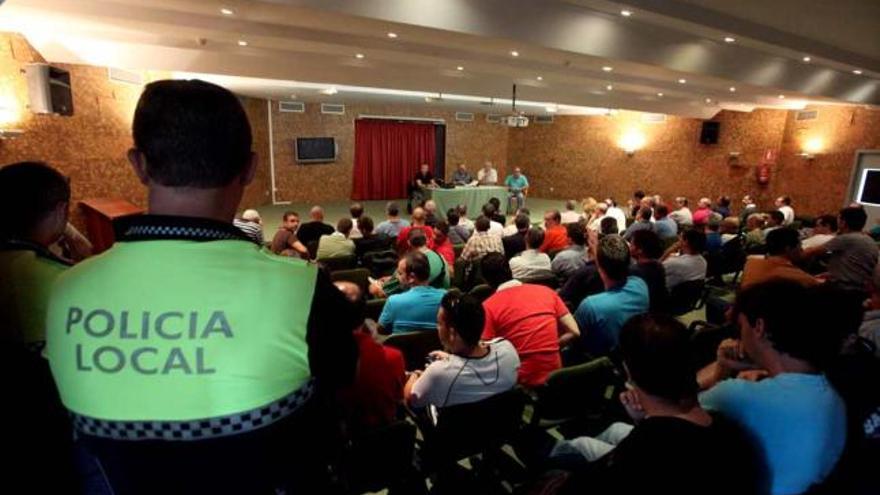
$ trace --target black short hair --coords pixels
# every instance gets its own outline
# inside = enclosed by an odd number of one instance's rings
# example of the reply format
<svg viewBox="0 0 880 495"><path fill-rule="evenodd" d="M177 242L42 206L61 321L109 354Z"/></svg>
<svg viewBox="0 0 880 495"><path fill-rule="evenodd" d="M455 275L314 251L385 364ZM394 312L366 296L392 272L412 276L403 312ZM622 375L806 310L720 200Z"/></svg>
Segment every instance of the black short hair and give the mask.
<svg viewBox="0 0 880 495"><path fill-rule="evenodd" d="M584 246L586 243L586 233L584 227L581 223L570 223L566 225L567 236L573 244L579 246Z"/></svg>
<svg viewBox="0 0 880 495"><path fill-rule="evenodd" d="M440 232L445 236L447 236L449 232L450 228L448 222L444 220L439 220L434 227L434 230Z"/></svg>
<svg viewBox="0 0 880 495"><path fill-rule="evenodd" d="M454 226L458 225L460 220L460 216L458 212L455 208L450 208L446 214L447 221L450 226Z"/></svg>
<svg viewBox="0 0 880 495"><path fill-rule="evenodd" d="M790 196L789 196L785 195L787 196L782 196L780 197L781 201L784 205L791 205L791 201L792 203Z"/></svg>
<svg viewBox="0 0 880 495"><path fill-rule="evenodd" d="M642 207L639 211L639 218L642 220L646 221L650 221L650 220L652 216L652 209L648 207Z"/></svg>
<svg viewBox="0 0 880 495"><path fill-rule="evenodd" d="M353 227L353 221L349 218L341 218L337 223L337 231L346 235L350 233Z"/></svg>
<svg viewBox="0 0 880 495"><path fill-rule="evenodd" d="M427 281L430 276L430 265L427 256L419 250L414 250L407 253L404 258L405 259L406 273L411 274L419 281Z"/></svg>
<svg viewBox="0 0 880 495"><path fill-rule="evenodd" d="M547 212L554 221L558 223L561 223L561 215L559 211L555 209L547 211Z"/></svg>
<svg viewBox="0 0 880 495"><path fill-rule="evenodd" d="M416 228L412 228L408 233L408 242L411 247L415 248L419 248L427 245L427 236L424 230L418 227Z"/></svg>
<svg viewBox="0 0 880 495"><path fill-rule="evenodd" d="M731 198L728 196L724 195L719 198L718 202L719 206L725 207L729 207L731 203Z"/></svg>
<svg viewBox="0 0 880 495"><path fill-rule="evenodd" d="M522 214L518 214L514 219L514 223L518 231L520 231L528 229L530 225L530 218L526 215Z"/></svg>
<svg viewBox="0 0 880 495"><path fill-rule="evenodd" d="M481 302L473 296L462 294L458 289L452 289L444 295L441 301L441 306L445 312L446 324L452 327L465 343L471 346L476 346L479 342L484 328L485 314Z"/></svg>
<svg viewBox="0 0 880 495"><path fill-rule="evenodd" d="M483 215L490 218L493 217L497 209L492 203L485 203L487 204L483 205L482 210Z"/></svg>
<svg viewBox="0 0 880 495"><path fill-rule="evenodd" d="M785 218L784 214L781 211L775 210L771 211L770 211L768 215L778 224L780 225L784 223Z"/></svg>
<svg viewBox="0 0 880 495"><path fill-rule="evenodd" d="M282 221L285 221L292 216L295 217L300 218L299 214L295 211L287 211L283 213Z"/></svg>
<svg viewBox="0 0 880 495"><path fill-rule="evenodd" d="M27 238L36 226L57 208L61 204L70 202L71 193L68 179L52 167L42 162L19 162L0 167L0 210L3 214L0 224L0 238Z"/></svg>
<svg viewBox="0 0 880 495"><path fill-rule="evenodd" d="M645 192L641 190L636 190L633 195L634 195L635 198L640 200L646 196Z"/></svg>
<svg viewBox="0 0 880 495"><path fill-rule="evenodd" d="M682 232L682 238L691 248L691 249L697 253L702 253L706 247L706 235L697 229L691 228L692 229L687 229Z"/></svg>
<svg viewBox="0 0 880 495"><path fill-rule="evenodd" d="M350 207L350 211L351 217L356 219L361 217L364 212L364 206L360 203L353 203Z"/></svg>
<svg viewBox="0 0 880 495"><path fill-rule="evenodd" d="M650 259L659 259L663 254L663 244L658 234L651 230L644 229L633 232L631 242L647 257Z"/></svg>
<svg viewBox="0 0 880 495"><path fill-rule="evenodd" d="M620 338L620 350L630 378L639 388L652 395L674 402L694 400L699 389L696 378L696 370L692 360L689 335L685 326L674 317L660 314L642 314L630 318L621 329Z"/></svg>
<svg viewBox="0 0 880 495"><path fill-rule="evenodd" d="M655 207L656 216L660 218L662 218L668 216L669 212L669 210L668 206L664 204L660 204Z"/></svg>
<svg viewBox="0 0 880 495"><path fill-rule="evenodd" d="M136 108L133 121L133 135L135 147L145 156L147 176L162 186L175 187L216 188L228 185L248 168L252 154L252 132L246 113L235 95L222 87L200 80L162 80L148 84L141 95Z"/></svg>
<svg viewBox="0 0 880 495"><path fill-rule="evenodd" d="M517 210L517 214L522 214L528 216L526 217L530 216L530 210L526 207L522 207Z"/></svg>
<svg viewBox="0 0 880 495"><path fill-rule="evenodd" d="M545 236L544 231L538 228L530 228L527 233L525 238L526 244L530 249L537 249L543 244Z"/></svg>
<svg viewBox="0 0 880 495"><path fill-rule="evenodd" d="M484 232L489 230L491 224L489 218L486 216L479 216L475 221L475 227L476 231L480 232Z"/></svg>
<svg viewBox="0 0 880 495"><path fill-rule="evenodd" d="M764 330L767 337L777 351L808 362L821 369L839 352L841 333L837 326L836 317L842 316L834 306L848 298L828 298L823 290L811 290L796 282L788 280L778 279L748 287L737 294L734 306L734 314L744 316L753 327L759 319L764 320ZM805 311L804 308L811 308L816 311Z"/></svg>
<svg viewBox="0 0 880 495"><path fill-rule="evenodd" d="M829 228L832 232L836 232L838 229L838 225L837 218L833 215L826 215L828 214L819 216L816 220L817 224L821 224Z"/></svg>
<svg viewBox="0 0 880 495"><path fill-rule="evenodd" d="M800 244L799 234L794 228L782 227L771 231L767 233L765 240L768 255L780 255L784 254L789 250L797 248Z"/></svg>
<svg viewBox="0 0 880 495"><path fill-rule="evenodd" d="M630 255L628 246L625 240L621 237L617 235L607 235L599 240L597 252L597 264L611 280L620 281L626 279L629 272L630 262Z"/></svg>
<svg viewBox="0 0 880 495"><path fill-rule="evenodd" d="M509 263L503 254L496 252L491 252L481 258L480 263L481 273L483 277L491 287L496 288L513 278Z"/></svg>
<svg viewBox="0 0 880 495"><path fill-rule="evenodd" d="M363 234L367 234L371 233L374 229L374 222L371 217L365 215L357 218L357 222L358 230Z"/></svg>
<svg viewBox="0 0 880 495"><path fill-rule="evenodd" d="M386 206L386 214L393 217L399 215L400 211L399 205L397 203L393 202L389 202Z"/></svg>
<svg viewBox="0 0 880 495"><path fill-rule="evenodd" d="M604 235L613 235L619 233L619 229L617 220L611 216L603 218L600 222L600 233Z"/></svg>
<svg viewBox="0 0 880 495"><path fill-rule="evenodd" d="M848 229L855 232L863 230L867 220L867 215L863 207L848 207L841 209L839 213L840 219L846 223Z"/></svg>
<svg viewBox="0 0 880 495"><path fill-rule="evenodd" d="M494 206L495 210L496 211L500 210L500 207L501 203L498 197L492 197L489 199L489 203Z"/></svg>
<svg viewBox="0 0 880 495"><path fill-rule="evenodd" d="M466 216L468 209L467 205L463 204L461 204L456 207L458 211L461 216Z"/></svg>

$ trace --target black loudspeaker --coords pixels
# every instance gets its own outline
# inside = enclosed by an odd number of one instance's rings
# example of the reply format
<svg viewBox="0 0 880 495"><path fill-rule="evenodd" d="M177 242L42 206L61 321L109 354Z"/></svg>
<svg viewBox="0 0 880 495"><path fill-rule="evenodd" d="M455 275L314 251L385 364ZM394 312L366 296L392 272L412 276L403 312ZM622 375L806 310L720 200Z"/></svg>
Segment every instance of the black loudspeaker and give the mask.
<svg viewBox="0 0 880 495"><path fill-rule="evenodd" d="M48 113L69 116L73 114L73 101L70 75L68 71L40 63L33 63L26 66L25 71L28 87L30 110L35 113Z"/></svg>
<svg viewBox="0 0 880 495"><path fill-rule="evenodd" d="M700 144L717 144L720 130L720 122L710 121L705 121L702 125L700 136Z"/></svg>

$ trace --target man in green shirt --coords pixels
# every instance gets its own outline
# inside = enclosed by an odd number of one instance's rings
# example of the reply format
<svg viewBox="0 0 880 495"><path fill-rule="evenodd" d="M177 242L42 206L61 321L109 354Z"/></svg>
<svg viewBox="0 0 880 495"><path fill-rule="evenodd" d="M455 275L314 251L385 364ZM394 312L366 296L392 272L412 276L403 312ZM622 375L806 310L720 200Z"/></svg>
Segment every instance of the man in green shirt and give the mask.
<svg viewBox="0 0 880 495"><path fill-rule="evenodd" d="M322 235L319 241L316 259L320 260L322 259L346 256L351 256L355 254L355 244L349 237L353 227L353 221L349 218L343 218L338 221L336 231L328 235Z"/></svg>
<svg viewBox="0 0 880 495"><path fill-rule="evenodd" d="M321 491L317 477L326 472L322 448L330 444L325 418L332 418L315 397L352 381L357 351L350 329L356 324L353 307L317 267L302 260L276 256L247 238L232 222L246 186L253 180L256 164L249 121L237 97L225 89L202 81L165 80L148 84L138 103L133 120L134 148L127 153L137 176L149 191L148 215L131 217L117 225L117 243L109 250L74 267L57 280L50 295L47 329L47 348L53 375L80 439L99 462L114 493L256 493Z"/></svg>
<svg viewBox="0 0 880 495"><path fill-rule="evenodd" d="M34 162L24 162L8 165L0 169L0 211L8 212L0 221L0 333L0 338L22 344L33 350L41 351L45 343L46 309L51 286L55 279L68 268L69 264L49 251L49 247L61 238L67 225L70 190L67 178L46 164Z"/></svg>
<svg viewBox="0 0 880 495"><path fill-rule="evenodd" d="M525 206L525 195L529 186L528 180L521 172L520 168L516 167L511 175L506 178L505 184L508 188L508 211L516 211ZM515 209L512 204L512 203L515 203Z"/></svg>

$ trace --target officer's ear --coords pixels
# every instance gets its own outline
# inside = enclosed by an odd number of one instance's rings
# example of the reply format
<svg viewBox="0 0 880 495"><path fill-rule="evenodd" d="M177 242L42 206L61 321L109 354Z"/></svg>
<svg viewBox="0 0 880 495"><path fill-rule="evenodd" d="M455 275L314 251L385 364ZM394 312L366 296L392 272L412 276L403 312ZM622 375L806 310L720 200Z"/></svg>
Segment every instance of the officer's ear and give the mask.
<svg viewBox="0 0 880 495"><path fill-rule="evenodd" d="M130 148L127 153L127 157L133 168L135 173L142 184L148 185L149 179L146 168L146 161L142 152L135 148Z"/></svg>
<svg viewBox="0 0 880 495"><path fill-rule="evenodd" d="M247 166L240 177L241 177L241 183L244 187L248 185L253 181L259 162L259 156L255 153L251 152L249 161Z"/></svg>

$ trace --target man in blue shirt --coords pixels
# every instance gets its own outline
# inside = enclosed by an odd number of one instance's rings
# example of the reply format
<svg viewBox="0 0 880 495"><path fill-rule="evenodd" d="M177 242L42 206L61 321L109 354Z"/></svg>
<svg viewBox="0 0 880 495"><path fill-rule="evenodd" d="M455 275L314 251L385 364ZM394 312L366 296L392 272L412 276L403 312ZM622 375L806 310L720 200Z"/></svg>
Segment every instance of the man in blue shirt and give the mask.
<svg viewBox="0 0 880 495"><path fill-rule="evenodd" d="M529 185L528 179L522 174L520 168L516 167L511 175L506 178L505 183L509 190L508 201L508 211L516 211L525 206L525 191L528 189ZM515 208L510 204L515 201L516 205Z"/></svg>
<svg viewBox="0 0 880 495"><path fill-rule="evenodd" d="M802 308L824 307L830 297L819 289L808 289L793 281L775 280L747 288L737 296L733 311L740 330L740 340L725 340L718 348L718 360L702 370L698 377L701 387L709 388L698 397L703 407L720 413L737 423L755 439L767 462L771 494L776 495L800 494L825 479L837 463L846 442L846 420L844 403L822 371L840 347L840 333L815 321L816 315ZM762 380L732 378L745 369Z"/></svg>
<svg viewBox="0 0 880 495"><path fill-rule="evenodd" d="M665 240L677 237L678 229L678 225L673 219L669 218L669 208L664 204L660 204L654 208L654 216L655 220L654 225L654 229L661 240Z"/></svg>
<svg viewBox="0 0 880 495"><path fill-rule="evenodd" d="M446 291L442 289L438 289L430 286L430 264L426 255L419 251L410 251L399 261L396 275L401 285L409 289L405 292L390 296L386 302L379 319L379 332L384 334L405 332L428 329L436 329L437 314L442 298Z"/></svg>
<svg viewBox="0 0 880 495"><path fill-rule="evenodd" d="M620 331L624 324L633 316L647 312L649 307L649 293L647 285L640 277L629 276L630 252L627 243L619 235L607 235L600 240L597 251L597 267L606 291L588 297L580 303L575 313L575 319L582 330L582 337L580 343L580 351L593 357L607 354L618 345Z"/></svg>

